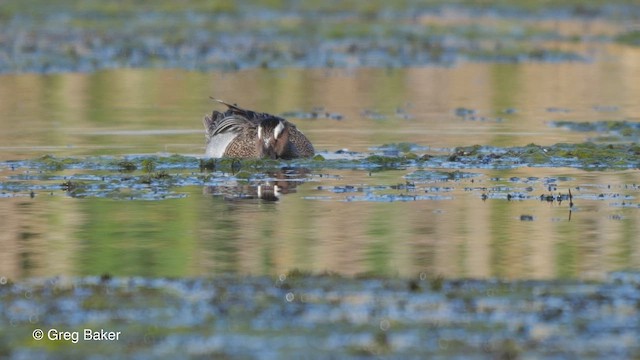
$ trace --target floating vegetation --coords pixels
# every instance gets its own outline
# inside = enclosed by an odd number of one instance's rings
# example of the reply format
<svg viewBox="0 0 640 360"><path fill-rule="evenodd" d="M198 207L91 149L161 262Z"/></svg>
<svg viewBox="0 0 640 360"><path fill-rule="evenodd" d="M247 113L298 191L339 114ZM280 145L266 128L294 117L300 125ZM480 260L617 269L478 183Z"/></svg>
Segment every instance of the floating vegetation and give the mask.
<svg viewBox="0 0 640 360"><path fill-rule="evenodd" d="M552 113L570 113L572 110L568 108L558 107L548 107L546 110L547 112Z"/></svg>
<svg viewBox="0 0 640 360"><path fill-rule="evenodd" d="M57 158L50 155L45 155L35 160L41 167L48 170L57 171L74 166L80 164L81 160L72 158Z"/></svg>
<svg viewBox="0 0 640 360"><path fill-rule="evenodd" d="M407 175L404 177L408 180L416 182L435 182L455 180L471 178L476 177L481 175L476 173L462 172L457 170L455 171L440 171L422 170L418 170Z"/></svg>
<svg viewBox="0 0 640 360"><path fill-rule="evenodd" d="M214 171L216 168L217 163L216 159L212 158L207 158L209 159L200 159L199 162L199 167L200 171Z"/></svg>
<svg viewBox="0 0 640 360"><path fill-rule="evenodd" d="M139 155L120 158L101 156L62 158L45 156L29 160L11 161L0 163L0 170L7 169L6 179L0 179L0 192L23 194L64 190L69 195L79 197L90 196L124 198L121 193L127 189L136 189L135 194L128 197L134 199L142 193L157 194L159 199L180 195L177 189L187 186L215 186L230 182L238 184L266 185L275 181L304 182L313 179L309 174L335 170L358 170L373 173L392 170L405 170L404 179L413 185L462 180L472 183L479 174L461 170L472 169L514 169L524 167L570 167L591 170L639 168L640 162L640 146L633 144L600 144L590 143L543 146L532 144L522 147L466 146L447 151L425 153L429 148L410 143L397 143L375 147L376 153L371 154L342 151L334 153L321 153L310 159L298 159L289 161L264 159L204 159L180 155L162 156ZM391 195L378 193L378 189L365 199L373 200L430 200L433 196L409 196L404 198L395 193ZM531 184L540 183L536 177L530 177L525 179L513 178L508 181L524 184L523 195L532 190ZM551 192L556 190L555 183L544 183L546 191ZM486 196L490 198L502 198L506 195L500 191ZM528 194L524 198L536 197Z"/></svg>
<svg viewBox="0 0 640 360"><path fill-rule="evenodd" d="M142 168L145 172L149 173L153 172L156 168L156 164L154 159L152 158L146 158L141 161Z"/></svg>
<svg viewBox="0 0 640 360"><path fill-rule="evenodd" d="M399 106L395 108L395 112L391 113L381 112L377 110L373 109L364 109L359 113L362 117L373 120L380 120L378 121L387 120L393 118L401 119L406 120L412 120L416 117L409 112L413 106L411 103L407 103L403 106Z"/></svg>
<svg viewBox="0 0 640 360"><path fill-rule="evenodd" d="M361 112L361 116L372 120L385 120L389 117L388 116L375 110L369 109L365 109Z"/></svg>
<svg viewBox="0 0 640 360"><path fill-rule="evenodd" d="M344 116L342 114L329 112L322 107L317 107L309 111L292 111L286 112L281 114L281 116L287 118L310 119L324 119L339 120L343 120Z"/></svg>
<svg viewBox="0 0 640 360"><path fill-rule="evenodd" d="M371 150L384 152L391 153L398 153L402 152L404 153L408 153L425 152L431 149L428 147L413 143L402 142L400 143L395 143L385 144L381 146L376 147L372 147Z"/></svg>
<svg viewBox="0 0 640 360"><path fill-rule="evenodd" d="M76 193L77 191L82 189L86 187L85 183L84 183L80 181L67 180L60 185L61 189L69 193Z"/></svg>
<svg viewBox="0 0 640 360"><path fill-rule="evenodd" d="M640 122L634 122L623 120L602 120L604 121L586 122L564 121L554 121L550 123L551 126L568 129L572 131L607 133L609 136L614 135L621 138L636 138L640 137Z"/></svg>
<svg viewBox="0 0 640 360"><path fill-rule="evenodd" d="M489 121L496 122L501 122L504 120L500 117L496 118L492 118L487 116L478 115L480 114L474 109L467 108L463 107L459 107L454 110L455 115L463 120L468 121L472 121L485 122ZM508 115L514 113L514 109L506 109L503 113Z"/></svg>
<svg viewBox="0 0 640 360"><path fill-rule="evenodd" d="M126 160L122 160L117 162L117 166L123 171L133 171L137 170L137 167L134 162Z"/></svg>
<svg viewBox="0 0 640 360"><path fill-rule="evenodd" d="M471 116L475 116L477 112L475 111L477 110L461 107L459 107L454 110L455 115L462 118L466 118Z"/></svg>
<svg viewBox="0 0 640 360"><path fill-rule="evenodd" d="M640 146L633 144L597 144L588 142L579 144L569 144L561 143L550 146L541 146L532 144L522 147L503 148L482 146L462 147L456 148L453 154L448 157L448 161L455 163L467 165L473 164L477 167L505 168L527 166L564 167L574 167L586 169L610 169L637 168L640 164Z"/></svg>
<svg viewBox="0 0 640 360"><path fill-rule="evenodd" d="M395 202L420 201L429 200L427 201L442 200L451 200L454 198L451 196L436 195L426 194L420 194L416 195L410 194L381 194L369 193L362 196L347 196L343 201L352 202L358 201L375 202Z"/></svg>

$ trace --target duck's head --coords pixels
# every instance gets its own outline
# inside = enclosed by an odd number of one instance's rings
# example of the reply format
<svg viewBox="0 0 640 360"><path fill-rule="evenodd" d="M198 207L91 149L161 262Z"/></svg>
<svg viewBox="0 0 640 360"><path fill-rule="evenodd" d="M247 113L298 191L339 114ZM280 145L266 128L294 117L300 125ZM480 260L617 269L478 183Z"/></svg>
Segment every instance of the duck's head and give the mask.
<svg viewBox="0 0 640 360"><path fill-rule="evenodd" d="M282 119L274 118L269 118L261 121L257 129L257 141L258 153L261 157L275 159L280 158L285 153L289 138L289 132L286 125Z"/></svg>

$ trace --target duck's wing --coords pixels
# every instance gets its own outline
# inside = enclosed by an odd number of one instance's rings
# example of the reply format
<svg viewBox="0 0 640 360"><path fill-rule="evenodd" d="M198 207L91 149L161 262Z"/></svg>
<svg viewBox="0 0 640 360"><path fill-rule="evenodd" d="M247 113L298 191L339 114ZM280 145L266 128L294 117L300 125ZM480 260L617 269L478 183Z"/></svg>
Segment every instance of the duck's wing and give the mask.
<svg viewBox="0 0 640 360"><path fill-rule="evenodd" d="M265 119L275 118L281 120L285 120L281 118L267 113L254 112L254 111L245 109L240 107L235 104L230 104L222 100L211 97L209 97L213 100L227 106L228 108L224 115L227 116L237 115L241 116L254 123L259 123Z"/></svg>
<svg viewBox="0 0 640 360"><path fill-rule="evenodd" d="M211 115L205 115L203 122L207 138L210 138L220 133L230 131L240 131L242 127L253 125L253 123L241 115L230 114L213 111Z"/></svg>
<svg viewBox="0 0 640 360"><path fill-rule="evenodd" d="M241 133L247 131L247 129L253 127L253 123L247 119L241 116L227 116L220 120L216 125L211 135L213 136L224 133L228 132L237 133Z"/></svg>
<svg viewBox="0 0 640 360"><path fill-rule="evenodd" d="M205 130L205 135L207 139L210 139L214 132L216 128L218 123L224 118L223 114L217 111L213 111L211 115L206 114L203 119L203 123Z"/></svg>

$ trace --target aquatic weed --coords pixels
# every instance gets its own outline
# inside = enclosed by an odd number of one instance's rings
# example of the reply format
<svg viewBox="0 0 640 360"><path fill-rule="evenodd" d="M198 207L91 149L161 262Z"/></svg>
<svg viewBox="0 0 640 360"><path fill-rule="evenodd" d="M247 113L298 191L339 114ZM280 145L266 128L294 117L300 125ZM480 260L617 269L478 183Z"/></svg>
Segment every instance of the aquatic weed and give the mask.
<svg viewBox="0 0 640 360"><path fill-rule="evenodd" d="M147 173L151 173L155 170L156 166L154 159L148 158L144 159L143 159L141 163L143 170Z"/></svg>
<svg viewBox="0 0 640 360"><path fill-rule="evenodd" d="M62 170L66 168L70 165L78 163L78 159L68 158L57 158L51 155L45 155L35 160L35 163L40 165L50 170L58 171Z"/></svg>
<svg viewBox="0 0 640 360"><path fill-rule="evenodd" d="M200 159L199 162L199 167L201 172L204 171L215 171L217 163L215 158L208 158L206 159Z"/></svg>
<svg viewBox="0 0 640 360"><path fill-rule="evenodd" d="M461 156L468 157L476 156L480 153L479 152L484 148L480 145L476 145L478 144L472 146L458 147L455 148L453 154L449 157L450 161L455 161L455 159Z"/></svg>
<svg viewBox="0 0 640 360"><path fill-rule="evenodd" d="M444 181L457 180L476 177L481 175L477 173L465 172L458 170L451 171L433 170L418 170L413 172L406 175L405 178L413 181L420 182L431 182Z"/></svg>
<svg viewBox="0 0 640 360"><path fill-rule="evenodd" d="M640 123L636 122L630 122L626 120L600 120L602 121L588 122L564 121L554 121L550 123L551 126L565 128L572 131L589 132L597 132L612 133L624 137L640 136Z"/></svg>
<svg viewBox="0 0 640 360"><path fill-rule="evenodd" d="M155 173L151 173L141 176L138 178L138 182L142 184L151 184L156 180L169 180L172 178L170 174L163 170Z"/></svg>
<svg viewBox="0 0 640 360"><path fill-rule="evenodd" d="M86 190L88 186L85 182L69 180L64 182L60 186L60 188L72 197L84 197Z"/></svg>
<svg viewBox="0 0 640 360"><path fill-rule="evenodd" d="M399 143L391 143L376 147L373 147L372 150L385 151L389 151L391 150L404 153L409 153L417 151L425 151L430 148L414 143L406 142L401 142Z"/></svg>
<svg viewBox="0 0 640 360"><path fill-rule="evenodd" d="M137 167L135 163L131 161L127 160L123 160L116 162L116 166L122 171L131 172L137 170Z"/></svg>
<svg viewBox="0 0 640 360"><path fill-rule="evenodd" d="M382 169L393 169L405 166L409 160L404 156L391 156L371 155L364 160L367 162L378 166Z"/></svg>

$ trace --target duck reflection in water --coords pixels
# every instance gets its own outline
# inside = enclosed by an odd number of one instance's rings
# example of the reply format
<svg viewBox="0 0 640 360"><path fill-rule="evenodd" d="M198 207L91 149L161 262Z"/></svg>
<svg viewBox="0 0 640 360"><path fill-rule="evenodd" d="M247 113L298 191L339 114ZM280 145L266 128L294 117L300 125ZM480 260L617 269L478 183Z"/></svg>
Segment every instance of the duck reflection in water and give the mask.
<svg viewBox="0 0 640 360"><path fill-rule="evenodd" d="M252 181L248 184L234 184L210 186L205 186L203 192L204 194L216 196L222 196L225 200L232 201L238 201L251 200L275 202L283 195L296 192L297 185L302 182L309 172L307 169L293 168L283 168L277 171L269 172L265 174L271 180L256 181Z"/></svg>

